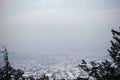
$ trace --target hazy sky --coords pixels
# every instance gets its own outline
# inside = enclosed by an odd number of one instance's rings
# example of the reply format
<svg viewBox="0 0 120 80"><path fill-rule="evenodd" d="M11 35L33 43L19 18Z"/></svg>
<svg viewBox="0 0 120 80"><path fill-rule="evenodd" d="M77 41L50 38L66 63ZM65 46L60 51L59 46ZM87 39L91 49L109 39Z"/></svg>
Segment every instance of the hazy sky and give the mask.
<svg viewBox="0 0 120 80"><path fill-rule="evenodd" d="M23 53L28 53L49 54L63 53L76 54L80 54L84 56L94 55L102 55L106 53L108 48L110 47L110 41L112 37L112 35L110 31L112 28L117 29L120 25L120 0L0 0L0 45L3 45L8 46L7 47L10 52Z"/></svg>

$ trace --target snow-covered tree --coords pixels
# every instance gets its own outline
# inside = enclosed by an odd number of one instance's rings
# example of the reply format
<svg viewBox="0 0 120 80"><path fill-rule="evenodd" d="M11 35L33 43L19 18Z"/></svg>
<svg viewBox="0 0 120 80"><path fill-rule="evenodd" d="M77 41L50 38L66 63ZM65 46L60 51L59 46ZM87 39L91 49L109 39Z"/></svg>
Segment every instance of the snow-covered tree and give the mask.
<svg viewBox="0 0 120 80"><path fill-rule="evenodd" d="M20 69L16 70L10 66L9 60L8 59L8 55L7 48L3 46L5 48L3 49L5 50L1 51L0 52L1 53L5 54L3 55L4 57L4 67L1 67L0 70L0 80L9 80L13 79L18 80L23 77L22 76L23 73L25 73L21 70Z"/></svg>
<svg viewBox="0 0 120 80"><path fill-rule="evenodd" d="M120 69L120 31L116 31L112 29L111 31L112 31L114 41L111 41L111 45L112 45L108 51L109 52L111 57L112 57L114 63L115 62L118 66Z"/></svg>
<svg viewBox="0 0 120 80"><path fill-rule="evenodd" d="M43 76L35 80L49 80L48 76L47 76L44 74Z"/></svg>
<svg viewBox="0 0 120 80"><path fill-rule="evenodd" d="M111 46L109 50L108 48L108 51L112 59L113 60L107 60L106 58L106 60L102 62L90 61L92 62L87 62L84 60L82 60L82 64L81 62L80 66L84 71L88 72L89 78L89 80L119 80L120 78L120 30L118 31L117 31L113 29L111 31L113 35L113 39L115 39L109 42L111 42Z"/></svg>

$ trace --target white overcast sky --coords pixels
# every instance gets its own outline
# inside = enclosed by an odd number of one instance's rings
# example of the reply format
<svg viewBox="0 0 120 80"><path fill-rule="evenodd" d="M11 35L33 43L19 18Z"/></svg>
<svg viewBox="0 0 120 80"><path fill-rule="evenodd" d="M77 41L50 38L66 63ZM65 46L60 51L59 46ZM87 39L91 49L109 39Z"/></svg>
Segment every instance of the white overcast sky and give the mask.
<svg viewBox="0 0 120 80"><path fill-rule="evenodd" d="M84 56L95 55L102 55L106 53L107 55L107 50L110 46L110 42L108 42L112 39L112 35L110 31L112 28L117 29L120 25L120 0L0 0L0 45L4 45L7 46L7 47L10 52L23 53L28 53L49 54L64 53L75 54L79 54Z"/></svg>

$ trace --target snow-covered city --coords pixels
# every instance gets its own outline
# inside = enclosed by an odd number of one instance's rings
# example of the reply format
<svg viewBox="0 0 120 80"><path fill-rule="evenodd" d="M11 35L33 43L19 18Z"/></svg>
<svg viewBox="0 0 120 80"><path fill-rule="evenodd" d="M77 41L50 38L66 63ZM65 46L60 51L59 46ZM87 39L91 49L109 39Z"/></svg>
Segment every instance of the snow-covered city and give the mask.
<svg viewBox="0 0 120 80"><path fill-rule="evenodd" d="M75 79L80 76L81 77L87 77L86 73L78 66L81 60L79 56L69 55L62 55L58 54L60 55L43 56L36 57L30 60L31 59L24 59L20 60L22 59L19 60L19 58L14 59L16 60L12 59L11 58L11 62L12 66L16 69L20 69L25 71L23 72L25 72L23 76L30 76L30 75L35 77L38 78L42 76L44 74L48 76L49 76L49 78L50 80L57 79L57 80L62 79L68 79L72 80Z"/></svg>

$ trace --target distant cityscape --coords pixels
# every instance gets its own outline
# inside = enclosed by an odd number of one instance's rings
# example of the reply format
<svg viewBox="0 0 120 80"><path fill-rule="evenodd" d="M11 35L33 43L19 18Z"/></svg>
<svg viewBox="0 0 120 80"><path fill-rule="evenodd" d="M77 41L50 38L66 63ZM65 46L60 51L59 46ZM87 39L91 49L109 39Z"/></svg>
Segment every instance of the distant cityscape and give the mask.
<svg viewBox="0 0 120 80"><path fill-rule="evenodd" d="M30 75L35 77L36 78L40 77L44 74L45 74L50 77L48 78L51 79L62 79L60 78L69 79L76 79L78 76L83 77L87 77L86 73L82 71L83 70L79 67L78 66L81 60L79 56L69 55L50 55L52 56L48 55L50 56L42 56L31 59L27 58L29 59L23 58L25 59L14 58L10 59L12 67L16 68L14 69L20 69L25 71L23 72L25 72L23 76L30 76Z"/></svg>

